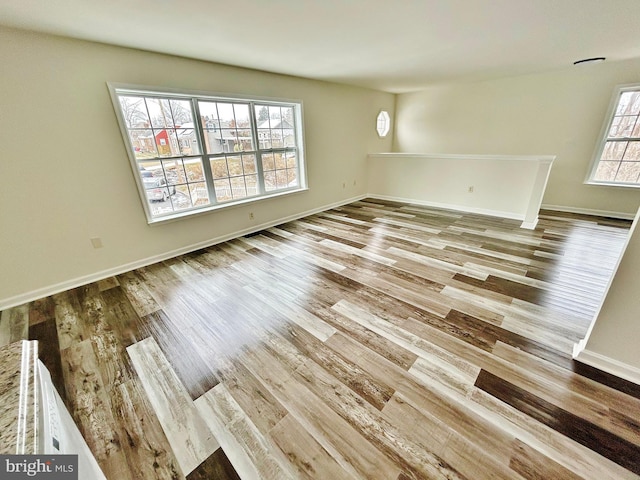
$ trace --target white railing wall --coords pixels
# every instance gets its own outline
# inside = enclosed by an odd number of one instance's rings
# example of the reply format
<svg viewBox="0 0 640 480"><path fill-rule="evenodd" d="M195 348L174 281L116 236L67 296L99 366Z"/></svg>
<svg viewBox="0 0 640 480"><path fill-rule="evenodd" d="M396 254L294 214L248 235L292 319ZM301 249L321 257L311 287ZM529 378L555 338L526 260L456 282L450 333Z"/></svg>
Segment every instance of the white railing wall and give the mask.
<svg viewBox="0 0 640 480"><path fill-rule="evenodd" d="M400 201L521 220L523 228L534 229L537 223L539 211L549 175L555 156L543 155L492 155L377 153L368 155L368 193L373 197Z"/></svg>

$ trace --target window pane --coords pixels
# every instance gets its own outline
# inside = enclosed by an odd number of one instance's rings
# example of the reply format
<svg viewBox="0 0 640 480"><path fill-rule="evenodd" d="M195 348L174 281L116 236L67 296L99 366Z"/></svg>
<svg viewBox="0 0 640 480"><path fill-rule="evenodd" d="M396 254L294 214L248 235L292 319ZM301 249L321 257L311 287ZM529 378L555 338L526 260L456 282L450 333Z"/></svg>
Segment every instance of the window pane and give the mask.
<svg viewBox="0 0 640 480"><path fill-rule="evenodd" d="M272 148L271 137L271 131L268 129L260 128L258 130L259 148L264 149L268 149ZM266 123L268 124L268 119Z"/></svg>
<svg viewBox="0 0 640 480"><path fill-rule="evenodd" d="M191 201L194 206L207 205L210 203L206 183L202 182L194 183L189 185L190 192L191 196Z"/></svg>
<svg viewBox="0 0 640 480"><path fill-rule="evenodd" d="M239 141L241 142L242 147L242 151L252 151L254 150L252 134L250 129L238 129L237 133Z"/></svg>
<svg viewBox="0 0 640 480"><path fill-rule="evenodd" d="M182 159L174 159L170 160L166 160L162 161L162 164L167 181L169 185L183 184L187 182L187 178L185 173L184 166Z"/></svg>
<svg viewBox="0 0 640 480"><path fill-rule="evenodd" d="M273 128L279 125L282 117L281 116L281 107L277 106L269 106L269 117L271 121L271 128Z"/></svg>
<svg viewBox="0 0 640 480"><path fill-rule="evenodd" d="M264 173L265 189L267 191L271 191L276 189L277 188L276 181L276 176L274 171L267 171Z"/></svg>
<svg viewBox="0 0 640 480"><path fill-rule="evenodd" d="M119 100L121 111L127 128L138 128L143 127L147 128L151 126L147 111L145 102L143 97L121 96Z"/></svg>
<svg viewBox="0 0 640 480"><path fill-rule="evenodd" d="M634 142L629 142L626 150L624 154L624 161L640 161L640 141L632 141Z"/></svg>
<svg viewBox="0 0 640 480"><path fill-rule="evenodd" d="M175 127L192 128L195 126L192 114L191 107L191 102L187 100L182 100L172 99L169 101L171 114L173 119L173 123Z"/></svg>
<svg viewBox="0 0 640 480"><path fill-rule="evenodd" d="M230 177L231 176L235 176L242 175L243 173L242 165L242 161L240 156L228 156L227 159L227 164Z"/></svg>
<svg viewBox="0 0 640 480"><path fill-rule="evenodd" d="M192 207L191 197L188 185L181 185L176 187L176 192L172 199L173 207L175 211L183 210Z"/></svg>
<svg viewBox="0 0 640 480"><path fill-rule="evenodd" d="M175 192L175 187L168 185L160 162L156 161L154 162L146 162L139 164L139 171L147 202L151 211L156 215L170 212L173 210L170 200L171 195Z"/></svg>
<svg viewBox="0 0 640 480"><path fill-rule="evenodd" d="M132 148L137 159L154 158L158 156L158 153L156 149L156 145L154 140L153 131L149 129L137 129L128 131Z"/></svg>
<svg viewBox="0 0 640 480"><path fill-rule="evenodd" d="M606 142L603 152L601 156L601 160L621 160L624 153L628 142L612 142L608 141L610 142Z"/></svg>
<svg viewBox="0 0 640 480"><path fill-rule="evenodd" d="M237 128L245 128L250 126L249 108L249 104L234 104L234 109L236 124Z"/></svg>
<svg viewBox="0 0 640 480"><path fill-rule="evenodd" d="M295 187L299 186L297 179L297 172L296 170L288 169L287 172L287 185L290 187Z"/></svg>
<svg viewBox="0 0 640 480"><path fill-rule="evenodd" d="M269 111L267 106L263 105L255 105L255 114L256 120L258 124L259 125L265 122L265 121L268 122L269 116Z"/></svg>
<svg viewBox="0 0 640 480"><path fill-rule="evenodd" d="M205 179L201 158L196 158L194 159L185 159L184 164L186 172L188 182L195 182L204 181Z"/></svg>
<svg viewBox="0 0 640 480"><path fill-rule="evenodd" d="M249 196L253 196L258 194L258 184L257 175L249 175L245 177L245 178L247 189L247 193Z"/></svg>
<svg viewBox="0 0 640 480"><path fill-rule="evenodd" d="M274 155L275 165L276 169L282 169L286 168L286 160L284 156L284 153L280 152L279 152L272 154Z"/></svg>
<svg viewBox="0 0 640 480"><path fill-rule="evenodd" d="M207 130L205 133L205 140L206 148L207 152L211 154L222 153L224 150L225 141L223 138L223 134L222 130L218 129L216 130Z"/></svg>
<svg viewBox="0 0 640 480"><path fill-rule="evenodd" d="M284 136L283 131L280 127L276 129L272 129L271 132L272 148L280 148L284 147L284 143L283 136Z"/></svg>
<svg viewBox="0 0 640 480"><path fill-rule="evenodd" d="M179 150L175 134L175 130L171 129L167 129L155 130L154 128L153 132L155 145L159 156L174 156L179 155Z"/></svg>
<svg viewBox="0 0 640 480"><path fill-rule="evenodd" d="M285 170L277 170L276 173L276 180L278 188L284 188L286 187L288 182L287 179L287 171Z"/></svg>
<svg viewBox="0 0 640 480"><path fill-rule="evenodd" d="M232 190L232 194L233 198L243 198L247 196L246 188L245 184L244 177L235 177L230 179L231 186Z"/></svg>
<svg viewBox="0 0 640 480"><path fill-rule="evenodd" d="M237 131L236 136L233 140L233 152L253 151L253 142L251 137L244 137L239 134L243 131Z"/></svg>
<svg viewBox="0 0 640 480"><path fill-rule="evenodd" d="M163 172L162 165L160 161L145 161L143 162L139 162L138 164L140 175L142 179L146 178L155 177L163 177Z"/></svg>
<svg viewBox="0 0 640 480"><path fill-rule="evenodd" d="M294 109L291 107L282 107L281 110L284 128L293 128L294 126Z"/></svg>
<svg viewBox="0 0 640 480"><path fill-rule="evenodd" d="M217 102L218 116L219 114L220 124L222 128L228 128L232 127L235 128L235 117L233 108L233 104L227 103L223 103Z"/></svg>
<svg viewBox="0 0 640 480"><path fill-rule="evenodd" d="M614 117L611 126L608 136L610 138L621 138L630 136L636 123L637 117L633 116L622 116L618 117Z"/></svg>
<svg viewBox="0 0 640 480"><path fill-rule="evenodd" d="M275 165L274 161L273 154L269 153L270 154L266 154L262 155L262 159L263 171L273 170L275 169Z"/></svg>
<svg viewBox="0 0 640 480"><path fill-rule="evenodd" d="M231 200L232 198L230 183L228 179L214 181L214 186L216 194L216 197L219 202Z"/></svg>
<svg viewBox="0 0 640 480"><path fill-rule="evenodd" d="M283 139L283 143L285 147L294 147L295 145L294 131L295 130L286 128L282 130Z"/></svg>
<svg viewBox="0 0 640 480"><path fill-rule="evenodd" d="M640 91L635 91L633 92L625 92L620 95L618 106L616 110L615 115L636 115L640 114Z"/></svg>
<svg viewBox="0 0 640 480"><path fill-rule="evenodd" d="M600 161L596 173L594 176L594 180L601 181L614 181L617 171L619 164L619 162Z"/></svg>
<svg viewBox="0 0 640 480"><path fill-rule="evenodd" d="M184 155L193 155L201 153L199 145L196 131L193 129L176 129L176 133L181 154Z"/></svg>
<svg viewBox="0 0 640 480"><path fill-rule="evenodd" d="M640 162L621 162L617 173L615 179L618 182L633 183L637 182L638 178L640 174Z"/></svg>
<svg viewBox="0 0 640 480"><path fill-rule="evenodd" d="M236 133L236 129L221 129L221 135L220 133L222 152L229 152L240 151L236 149L237 142Z"/></svg>
<svg viewBox="0 0 640 480"><path fill-rule="evenodd" d="M200 205L206 205L210 204L203 171L201 158L194 158L190 159L175 159L159 161L140 162L139 169L148 203L153 214L158 215L166 214Z"/></svg>
<svg viewBox="0 0 640 480"><path fill-rule="evenodd" d="M205 145L206 151L209 153L219 153L223 151L223 142L217 106L216 102L208 102L198 101L198 107L200 112L202 125L204 129Z"/></svg>
<svg viewBox="0 0 640 480"><path fill-rule="evenodd" d="M220 129L219 121L219 117L217 109L217 104L214 102L198 101L198 107L203 124L204 128Z"/></svg>
<svg viewBox="0 0 640 480"><path fill-rule="evenodd" d="M246 174L252 174L256 173L257 169L256 164L255 155L242 155L242 159L244 172Z"/></svg>
<svg viewBox="0 0 640 480"><path fill-rule="evenodd" d="M146 101L148 111L151 121L153 128L173 127L174 125L168 99L152 98L147 98Z"/></svg>
<svg viewBox="0 0 640 480"><path fill-rule="evenodd" d="M229 176L229 173L227 167L226 158L217 158L211 160L211 166L212 174L214 179L221 178L225 178Z"/></svg>
<svg viewBox="0 0 640 480"><path fill-rule="evenodd" d="M287 168L297 168L297 160L296 153L294 152L288 152L286 153L285 154L286 160L286 164Z"/></svg>

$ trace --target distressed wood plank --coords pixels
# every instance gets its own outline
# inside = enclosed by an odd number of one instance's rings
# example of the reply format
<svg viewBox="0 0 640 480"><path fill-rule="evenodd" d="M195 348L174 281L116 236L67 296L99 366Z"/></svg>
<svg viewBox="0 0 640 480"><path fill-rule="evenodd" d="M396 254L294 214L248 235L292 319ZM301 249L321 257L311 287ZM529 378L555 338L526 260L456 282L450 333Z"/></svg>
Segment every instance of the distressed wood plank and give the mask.
<svg viewBox="0 0 640 480"><path fill-rule="evenodd" d="M8 345L20 340L28 340L29 314L29 305L21 305L21 306L10 308L5 310L0 313L0 346Z"/></svg>
<svg viewBox="0 0 640 480"><path fill-rule="evenodd" d="M152 338L147 338L127 348L129 354L154 411L166 435L183 473L188 474L200 464L220 446L198 412L191 399L158 346Z"/></svg>

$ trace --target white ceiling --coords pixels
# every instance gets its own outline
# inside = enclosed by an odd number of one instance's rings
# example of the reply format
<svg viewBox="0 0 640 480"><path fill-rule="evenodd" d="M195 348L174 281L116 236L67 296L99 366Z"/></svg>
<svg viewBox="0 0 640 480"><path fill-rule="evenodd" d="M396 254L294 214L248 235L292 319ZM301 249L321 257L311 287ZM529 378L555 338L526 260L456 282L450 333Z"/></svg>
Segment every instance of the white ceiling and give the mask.
<svg viewBox="0 0 640 480"><path fill-rule="evenodd" d="M640 0L226 0L0 0L0 24L101 42L275 72L369 87L392 92L417 90L435 82L494 78L570 67L574 60L603 55L610 61L640 57Z"/></svg>

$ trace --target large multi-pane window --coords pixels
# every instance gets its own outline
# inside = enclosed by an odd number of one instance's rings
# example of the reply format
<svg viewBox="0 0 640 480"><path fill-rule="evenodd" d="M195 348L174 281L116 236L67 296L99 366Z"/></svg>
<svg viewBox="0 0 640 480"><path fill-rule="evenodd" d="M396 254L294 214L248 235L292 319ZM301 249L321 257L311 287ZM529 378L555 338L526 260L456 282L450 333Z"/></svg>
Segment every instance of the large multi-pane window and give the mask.
<svg viewBox="0 0 640 480"><path fill-rule="evenodd" d="M166 93L110 85L115 107L136 176L147 216L150 222L172 218L195 212L305 188L302 142L301 107L300 102L287 102L215 97L177 93Z"/></svg>
<svg viewBox="0 0 640 480"><path fill-rule="evenodd" d="M603 131L602 137L595 155L593 166L588 179L590 183L633 186L640 186L640 84L617 87Z"/></svg>

